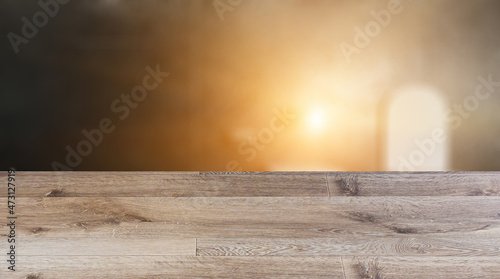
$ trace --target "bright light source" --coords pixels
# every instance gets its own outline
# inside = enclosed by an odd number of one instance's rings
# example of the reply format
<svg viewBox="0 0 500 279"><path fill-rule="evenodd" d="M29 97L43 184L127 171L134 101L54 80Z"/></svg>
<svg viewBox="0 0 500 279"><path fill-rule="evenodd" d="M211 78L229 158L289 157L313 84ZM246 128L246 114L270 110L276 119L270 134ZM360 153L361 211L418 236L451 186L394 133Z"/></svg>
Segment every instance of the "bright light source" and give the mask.
<svg viewBox="0 0 500 279"><path fill-rule="evenodd" d="M308 118L308 125L311 130L317 132L323 130L325 125L325 120L326 116L324 110L321 108L314 108L314 109L310 111Z"/></svg>

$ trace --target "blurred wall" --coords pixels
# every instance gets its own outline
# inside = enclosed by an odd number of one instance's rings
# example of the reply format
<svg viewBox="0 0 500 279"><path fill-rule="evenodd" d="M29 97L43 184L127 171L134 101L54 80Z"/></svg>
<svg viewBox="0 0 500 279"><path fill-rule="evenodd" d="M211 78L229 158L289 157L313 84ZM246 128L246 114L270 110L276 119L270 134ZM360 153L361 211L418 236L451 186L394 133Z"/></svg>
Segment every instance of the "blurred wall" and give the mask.
<svg viewBox="0 0 500 279"><path fill-rule="evenodd" d="M380 157L384 157L380 134L384 132L384 110L402 87L427 86L439 93L450 110L443 116L450 127L449 170L496 170L500 168L500 98L496 82L500 80L500 5L499 1L405 0L400 1L254 0L231 1L217 0L147 0L41 1L6 1L0 3L1 24L0 63L0 167L36 170L68 169L87 170L381 170ZM122 100L151 73L147 67L169 73L146 97L133 108ZM81 131L97 129L103 119L109 119L114 128L88 150L82 142L89 139ZM476 104L469 103L483 77L491 87L491 94ZM40 23L37 32L29 38L22 34L26 21ZM130 109L126 117L111 106L116 100ZM12 45L13 33L25 39L16 48ZM33 16L46 10L47 22Z"/></svg>

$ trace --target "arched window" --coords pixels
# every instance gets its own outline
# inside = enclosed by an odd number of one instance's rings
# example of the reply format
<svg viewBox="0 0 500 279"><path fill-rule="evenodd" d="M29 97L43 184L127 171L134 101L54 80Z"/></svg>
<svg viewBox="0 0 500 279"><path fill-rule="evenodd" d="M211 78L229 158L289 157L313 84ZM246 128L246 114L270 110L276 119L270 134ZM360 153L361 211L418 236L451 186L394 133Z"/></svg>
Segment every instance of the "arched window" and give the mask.
<svg viewBox="0 0 500 279"><path fill-rule="evenodd" d="M381 132L385 134L383 145L383 169L390 171L440 171L449 169L449 130L444 119L444 114L446 110L446 105L441 95L432 88L418 86L401 90L392 95L387 104L384 105L385 115L381 120L384 127Z"/></svg>

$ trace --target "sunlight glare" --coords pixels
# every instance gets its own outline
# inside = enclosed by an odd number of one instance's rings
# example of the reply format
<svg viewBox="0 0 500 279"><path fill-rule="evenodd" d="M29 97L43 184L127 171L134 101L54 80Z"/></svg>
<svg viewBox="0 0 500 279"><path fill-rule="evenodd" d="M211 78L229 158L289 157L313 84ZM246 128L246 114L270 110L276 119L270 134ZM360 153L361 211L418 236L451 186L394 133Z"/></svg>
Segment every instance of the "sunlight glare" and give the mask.
<svg viewBox="0 0 500 279"><path fill-rule="evenodd" d="M321 108L314 108L314 109L310 111L308 119L308 125L311 131L318 132L324 129L325 125L325 113L323 109Z"/></svg>

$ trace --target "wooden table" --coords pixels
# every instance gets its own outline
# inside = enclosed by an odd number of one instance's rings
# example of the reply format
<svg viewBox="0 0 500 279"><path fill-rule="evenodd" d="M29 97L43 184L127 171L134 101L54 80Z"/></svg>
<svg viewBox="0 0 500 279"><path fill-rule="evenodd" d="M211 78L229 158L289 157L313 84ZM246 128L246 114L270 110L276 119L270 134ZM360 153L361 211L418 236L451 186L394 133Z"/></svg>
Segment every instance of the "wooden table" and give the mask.
<svg viewBox="0 0 500 279"><path fill-rule="evenodd" d="M7 271L8 229L4 224L2 229L0 278L500 278L500 172L385 173L293 172L273 173L175 172L16 172L16 272ZM7 189L1 191L3 224L8 221L7 194ZM7 186L7 172L3 171L0 178Z"/></svg>

